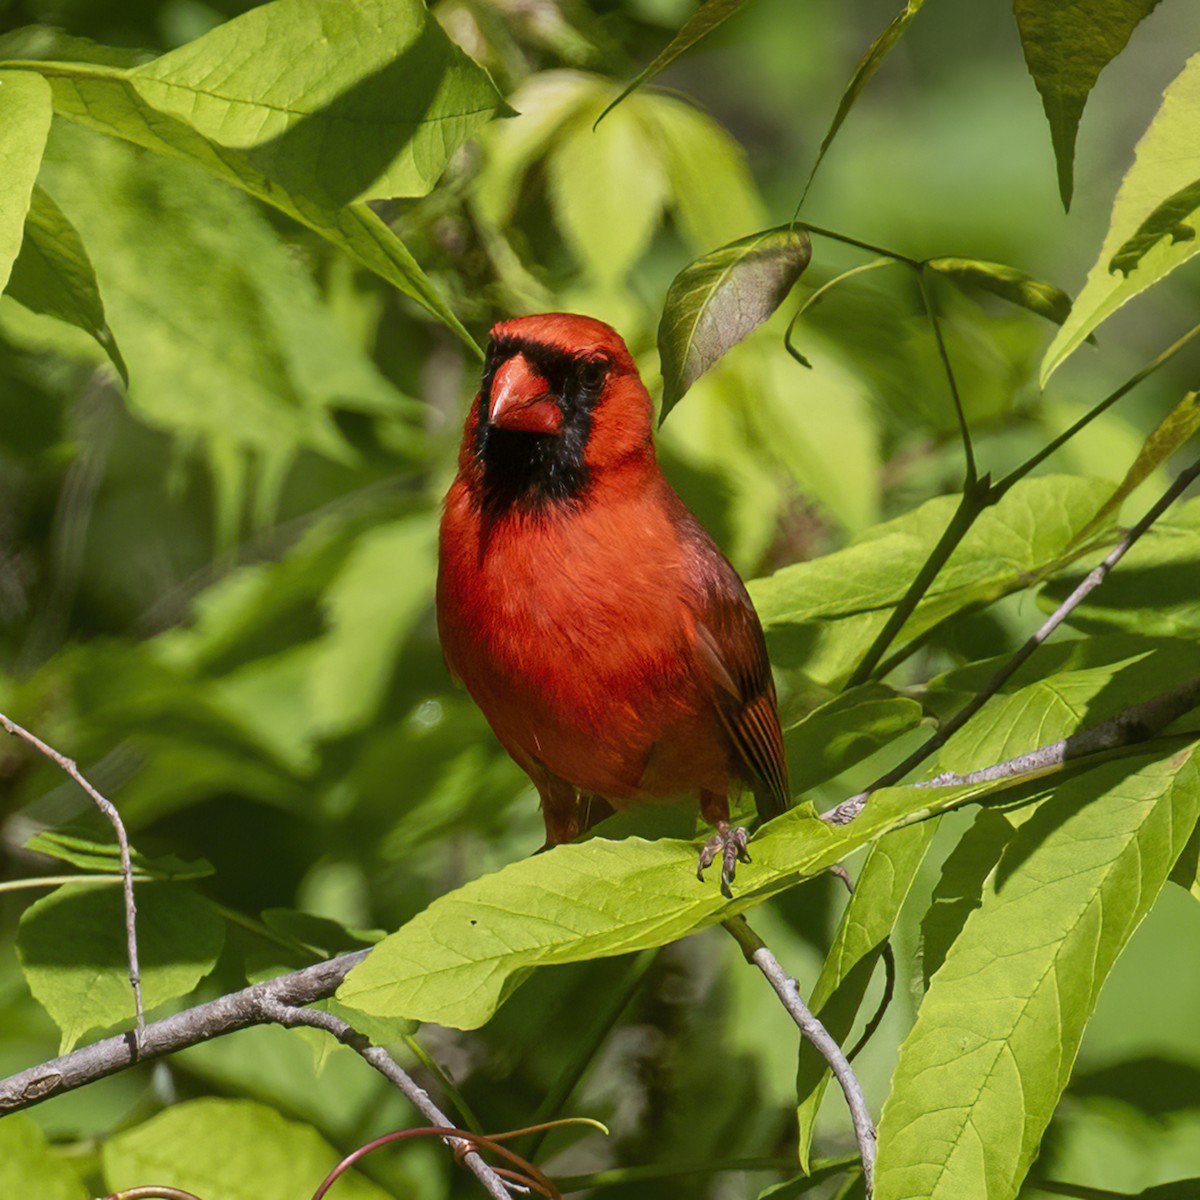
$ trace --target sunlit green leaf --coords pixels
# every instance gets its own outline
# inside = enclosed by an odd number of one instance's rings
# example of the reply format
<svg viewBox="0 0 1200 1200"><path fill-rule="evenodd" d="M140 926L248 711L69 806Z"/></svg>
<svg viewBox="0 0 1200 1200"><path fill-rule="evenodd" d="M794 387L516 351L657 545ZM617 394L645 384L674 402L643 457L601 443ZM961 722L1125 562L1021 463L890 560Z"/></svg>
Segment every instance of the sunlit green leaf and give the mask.
<svg viewBox="0 0 1200 1200"><path fill-rule="evenodd" d="M50 91L43 79L34 73L18 71L0 71L0 291L4 290L21 247L35 179L38 174L50 126L52 111Z"/></svg>
<svg viewBox="0 0 1200 1200"><path fill-rule="evenodd" d="M911 22L923 6L924 0L906 0L904 6L870 45L856 66L850 80L844 90L833 119L821 143L805 188L806 195L826 153L858 98L887 55L903 35Z"/></svg>
<svg viewBox="0 0 1200 1200"><path fill-rule="evenodd" d="M1200 240L1181 237L1179 229L1194 227L1195 222L1185 225L1182 216L1172 226L1172 238L1158 238L1144 249L1134 267L1128 255L1114 265L1114 258L1163 204L1200 179L1200 147L1194 134L1200 121L1200 54L1195 54L1166 89L1161 106L1137 147L1134 162L1124 177L1114 203L1108 229L1098 255L1065 323L1046 352L1041 369L1042 384L1088 335L1130 299L1158 282L1200 251Z"/></svg>
<svg viewBox="0 0 1200 1200"><path fill-rule="evenodd" d="M1014 9L1028 68L1040 94L1050 128L1057 165L1059 188L1064 207L1070 207L1073 188L1073 165L1076 133L1087 99L1103 68L1123 50L1135 28L1156 6L1159 0L1015 0Z"/></svg>
<svg viewBox="0 0 1200 1200"><path fill-rule="evenodd" d="M1178 450L1192 438L1200 428L1200 393L1190 391L1167 415L1146 439L1135 460L1113 494L1087 526L1076 535L1076 541L1081 542L1119 513L1126 499Z"/></svg>
<svg viewBox="0 0 1200 1200"><path fill-rule="evenodd" d="M753 581L749 586L775 654L782 663L799 666L821 682L835 681L851 671L945 528L957 503L953 497L939 497L896 519L868 530L844 549L823 557L786 567L767 578ZM990 601L1030 585L1057 564L1079 530L1085 526L1111 494L1111 483L1066 476L1045 476L1022 481L976 521L903 629L899 645L967 606Z"/></svg>
<svg viewBox="0 0 1200 1200"><path fill-rule="evenodd" d="M502 105L488 76L450 41L419 0L275 0L225 22L197 40L128 73L129 84L148 105L189 125L216 145L242 151L250 164L290 192L331 208L373 198L423 195L433 187L451 153Z"/></svg>
<svg viewBox="0 0 1200 1200"><path fill-rule="evenodd" d="M61 1053L70 1049L90 1030L133 1021L133 1003L130 984L122 889L96 884L68 884L33 903L22 916L16 945L22 969L34 997L44 1006L61 1030ZM188 887L175 884L150 883L137 887L138 920L137 925L143 999L147 1010L190 992L215 964L223 942L224 924L211 906Z"/></svg>
<svg viewBox="0 0 1200 1200"><path fill-rule="evenodd" d="M94 338L103 349L127 386L129 381L126 366L107 322L93 267L78 232L44 189L35 184L25 226L24 242L13 266L7 293L32 311L55 317L78 327Z"/></svg>
<svg viewBox="0 0 1200 1200"><path fill-rule="evenodd" d="M739 869L734 900L725 902L716 886L695 879L696 845L674 840L611 842L596 838L581 844L564 845L474 881L440 899L376 947L366 961L351 972L337 994L341 1003L372 1015L399 1016L469 1029L484 1023L533 967L616 955L662 945L735 915L841 860L850 851L896 829L994 790L994 785L954 789L898 788L877 792L861 816L848 826L833 827L805 808L795 808L769 824L750 844L754 862Z"/></svg>
<svg viewBox="0 0 1200 1200"><path fill-rule="evenodd" d="M658 331L658 346L664 383L661 418L665 417L697 378L734 346L770 317L789 293L811 259L811 242L803 230L783 226L739 239L695 261L676 276L668 291Z"/></svg>
<svg viewBox="0 0 1200 1200"><path fill-rule="evenodd" d="M1200 207L1200 179L1167 198L1142 223L1134 234L1117 251L1109 264L1110 273L1120 272L1126 276L1137 268L1145 254L1164 238L1169 237L1173 243L1194 240L1197 227L1186 222L1193 219Z"/></svg>
<svg viewBox="0 0 1200 1200"><path fill-rule="evenodd" d="M1200 609L1194 600L1200 592L1200 499L1186 503L1167 513L1123 558L1118 568L1067 619L1073 627L1094 631L1123 629L1149 636L1194 638L1200 635ZM1038 602L1051 611L1080 583L1080 574L1072 573L1047 585Z"/></svg>
<svg viewBox="0 0 1200 1200"><path fill-rule="evenodd" d="M1017 1194L1070 1073L1083 1033L1109 970L1158 895L1200 812L1200 780L1192 748L1106 764L1060 782L1050 803L1017 831L930 985L913 1030L904 1043L879 1129L876 1193L878 1200L974 1196L1010 1200Z"/></svg>
<svg viewBox="0 0 1200 1200"><path fill-rule="evenodd" d="M741 8L748 0L702 0L696 11L680 29L667 45L626 87L599 115L597 123L632 93L663 70L677 58L705 37Z"/></svg>
<svg viewBox="0 0 1200 1200"><path fill-rule="evenodd" d="M570 125L557 131L547 166L549 188L556 219L578 262L603 285L612 286L624 280L630 267L644 252L658 223L667 194L667 182L652 122L644 118L647 105L634 103L593 131L592 124L595 107L585 107Z"/></svg>
<svg viewBox="0 0 1200 1200"><path fill-rule="evenodd" d="M105 1184L114 1191L141 1186L151 1180L193 1193L208 1200L291 1200L312 1194L341 1156L310 1126L286 1119L271 1108L251 1101L208 1098L183 1102L107 1140L102 1148ZM390 1194L352 1171L338 1181L335 1191L349 1200L387 1200Z"/></svg>
<svg viewBox="0 0 1200 1200"><path fill-rule="evenodd" d="M122 72L56 63L42 69L52 88L56 113L93 130L140 145L161 155L194 163L219 179L267 203L339 247L414 300L454 331L467 346L477 351L477 345L397 235L364 201L337 208L299 192L291 193L273 181L241 150L228 148L208 140L188 124L145 103Z"/></svg>

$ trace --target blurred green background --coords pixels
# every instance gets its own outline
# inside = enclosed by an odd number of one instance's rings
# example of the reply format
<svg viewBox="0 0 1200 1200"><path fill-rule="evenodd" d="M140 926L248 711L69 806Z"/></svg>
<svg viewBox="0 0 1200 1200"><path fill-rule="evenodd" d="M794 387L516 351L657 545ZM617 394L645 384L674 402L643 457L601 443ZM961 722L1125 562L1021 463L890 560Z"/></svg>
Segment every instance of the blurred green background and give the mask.
<svg viewBox="0 0 1200 1200"><path fill-rule="evenodd" d="M273 910L300 909L357 930L392 929L457 884L529 853L542 841L535 794L442 667L432 615L436 520L478 366L452 335L319 239L193 169L56 122L42 178L85 239L132 382L127 395L95 345L77 331L0 299L0 707L71 755L116 802L142 851L208 859L217 870L198 886L229 915L225 953L206 991L219 995L251 972L304 961L271 936ZM692 12L676 0L585 5L553 0L443 0L432 9L444 30L491 73L519 116L495 122L458 152L431 196L381 208L479 340L499 318L544 308L586 311L617 324L657 390L654 332L669 280L691 259L733 238L789 219L853 64L894 13L895 0L755 0L592 132L595 115ZM1097 254L1116 187L1165 87L1200 41L1200 7L1164 0L1099 82L1081 124L1072 213L1059 204L1049 134L1005 3L929 4L869 86L828 155L803 209L806 220L919 257L951 254L1004 261L1074 292ZM822 239L794 302L697 385L662 429L659 451L671 480L747 578L838 547L870 525L958 485L963 468L945 384L911 279L878 270L830 295L796 331L811 372L783 353L781 333L799 298L864 256ZM795 1032L766 989L715 931L640 961L611 960L540 973L477 1035L426 1029L418 1036L490 1130L526 1124L578 1045L601 1047L567 1109L606 1120L613 1137L555 1134L555 1173L791 1153ZM1194 902L1179 891L1157 907L1109 984L1039 1170L1045 1175L1129 1191L1200 1171L1200 961ZM1182 271L1113 319L1039 394L1035 375L1052 328L1025 312L943 290L938 297L982 466L1000 473L1036 449L1193 323L1200 280ZM409 1120L404 1104L341 1049L318 1068L305 1037L262 1028L120 1076L30 1113L87 1174L103 1137L184 1096L250 1096L309 1122L342 1149ZM0 0L0 33L36 22L152 56L184 43L252 5L142 0ZM0 744L0 879L26 878L54 868L21 848L37 829L67 825L106 838L82 794L14 741ZM1195 357L1174 362L1045 467L1119 480L1147 432L1194 381ZM28 995L12 945L33 889L0 892L0 1072L56 1054L57 1031ZM842 900L832 884L819 880L774 902L756 924L804 988L819 966ZM1014 599L978 616L926 650L922 670L1004 650L1030 629L1032 602ZM898 1000L861 1064L869 1096L880 1102L920 975L918 926L900 924ZM417 1147L371 1167L388 1185L431 1197L469 1192L437 1147ZM628 1197L748 1196L773 1177L732 1172L624 1185ZM840 1102L828 1099L820 1152L851 1148ZM826 789L832 802L872 776L871 762ZM909 906L919 916L938 873L935 852ZM1145 972L1165 961L1173 975L1148 988Z"/></svg>

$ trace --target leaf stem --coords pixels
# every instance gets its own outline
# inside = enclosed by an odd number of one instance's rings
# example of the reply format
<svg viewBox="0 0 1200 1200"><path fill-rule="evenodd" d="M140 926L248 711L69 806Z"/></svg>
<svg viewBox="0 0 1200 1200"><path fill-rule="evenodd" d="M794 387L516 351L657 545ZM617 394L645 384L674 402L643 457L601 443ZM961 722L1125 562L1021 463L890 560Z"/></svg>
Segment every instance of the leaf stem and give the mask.
<svg viewBox="0 0 1200 1200"><path fill-rule="evenodd" d="M987 481L976 480L965 485L958 505L945 530L847 682L847 687L854 687L866 682L943 567L978 517L992 503L991 490Z"/></svg>
<svg viewBox="0 0 1200 1200"><path fill-rule="evenodd" d="M1020 480L1027 475L1078 433L1135 387L1173 358L1200 334L1200 324L1197 324L1168 347L1080 418L1061 434L994 485L998 499Z"/></svg>

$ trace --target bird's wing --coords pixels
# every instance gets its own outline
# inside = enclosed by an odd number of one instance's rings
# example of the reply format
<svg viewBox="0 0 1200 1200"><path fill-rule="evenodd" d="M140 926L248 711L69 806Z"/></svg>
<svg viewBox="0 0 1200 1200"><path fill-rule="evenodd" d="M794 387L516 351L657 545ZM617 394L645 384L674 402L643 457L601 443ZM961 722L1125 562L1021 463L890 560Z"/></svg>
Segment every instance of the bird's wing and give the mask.
<svg viewBox="0 0 1200 1200"><path fill-rule="evenodd" d="M686 510L677 519L679 531L692 553L688 555L696 591L696 624L698 657L713 686L713 697L721 722L744 762L763 787L755 789L761 818L770 819L786 810L790 801L787 770L775 690L761 624L740 578L701 526Z"/></svg>

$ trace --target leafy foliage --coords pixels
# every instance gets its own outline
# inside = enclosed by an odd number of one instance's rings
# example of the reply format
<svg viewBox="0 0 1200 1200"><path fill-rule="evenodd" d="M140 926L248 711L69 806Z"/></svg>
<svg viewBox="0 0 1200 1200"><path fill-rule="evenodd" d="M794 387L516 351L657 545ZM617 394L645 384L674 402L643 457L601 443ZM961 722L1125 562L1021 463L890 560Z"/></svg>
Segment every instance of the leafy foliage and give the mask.
<svg viewBox="0 0 1200 1200"><path fill-rule="evenodd" d="M327 1007L399 1058L461 1123L494 1131L574 1112L605 1120L613 1136L562 1128L529 1152L575 1189L639 1199L861 1195L862 1180L828 1071L717 925L745 913L839 1041L852 1044L873 1015L885 942L898 963L895 998L856 1062L881 1134L875 1196L998 1200L1038 1194L1193 1196L1200 1173L1195 960L1200 870L1194 713L1145 744L1025 778L885 788L845 827L816 815L867 787L973 699L1195 452L1195 352L1175 327L1194 310L1200 63L1195 7L1142 0L1017 1L1006 38L967 39L946 6L618 3L355 0L67 5L11 0L0 27L0 708L73 757L120 809L133 841L143 991L152 1018L348 950L372 949ZM749 582L776 670L795 805L754 835L731 901L696 880L694 808L626 812L545 855L533 791L443 669L432 614L438 514L490 324L536 310L588 311L618 326L661 405L664 471ZM0 1193L68 1200L162 1182L210 1200L289 1200L311 1194L339 1157L414 1118L402 1095L321 1031L263 1027L204 1043L0 1120ZM132 1021L118 858L108 826L55 766L14 741L0 748L0 1063L13 1072ZM1200 499L1170 510L1067 621L920 770L967 775L1073 736L1200 676ZM337 1187L352 1197L477 1195L440 1143L373 1155ZM824 226L792 222L813 157ZM1029 74L1044 102L1059 183L1030 122ZM1080 214L1112 212L1099 248L1086 220L1060 220L1077 182ZM958 404L979 474L964 510ZM803 316L804 370L784 351L786 320ZM824 873L844 861L857 886L850 899ZM860 664L898 613L874 670Z"/></svg>

